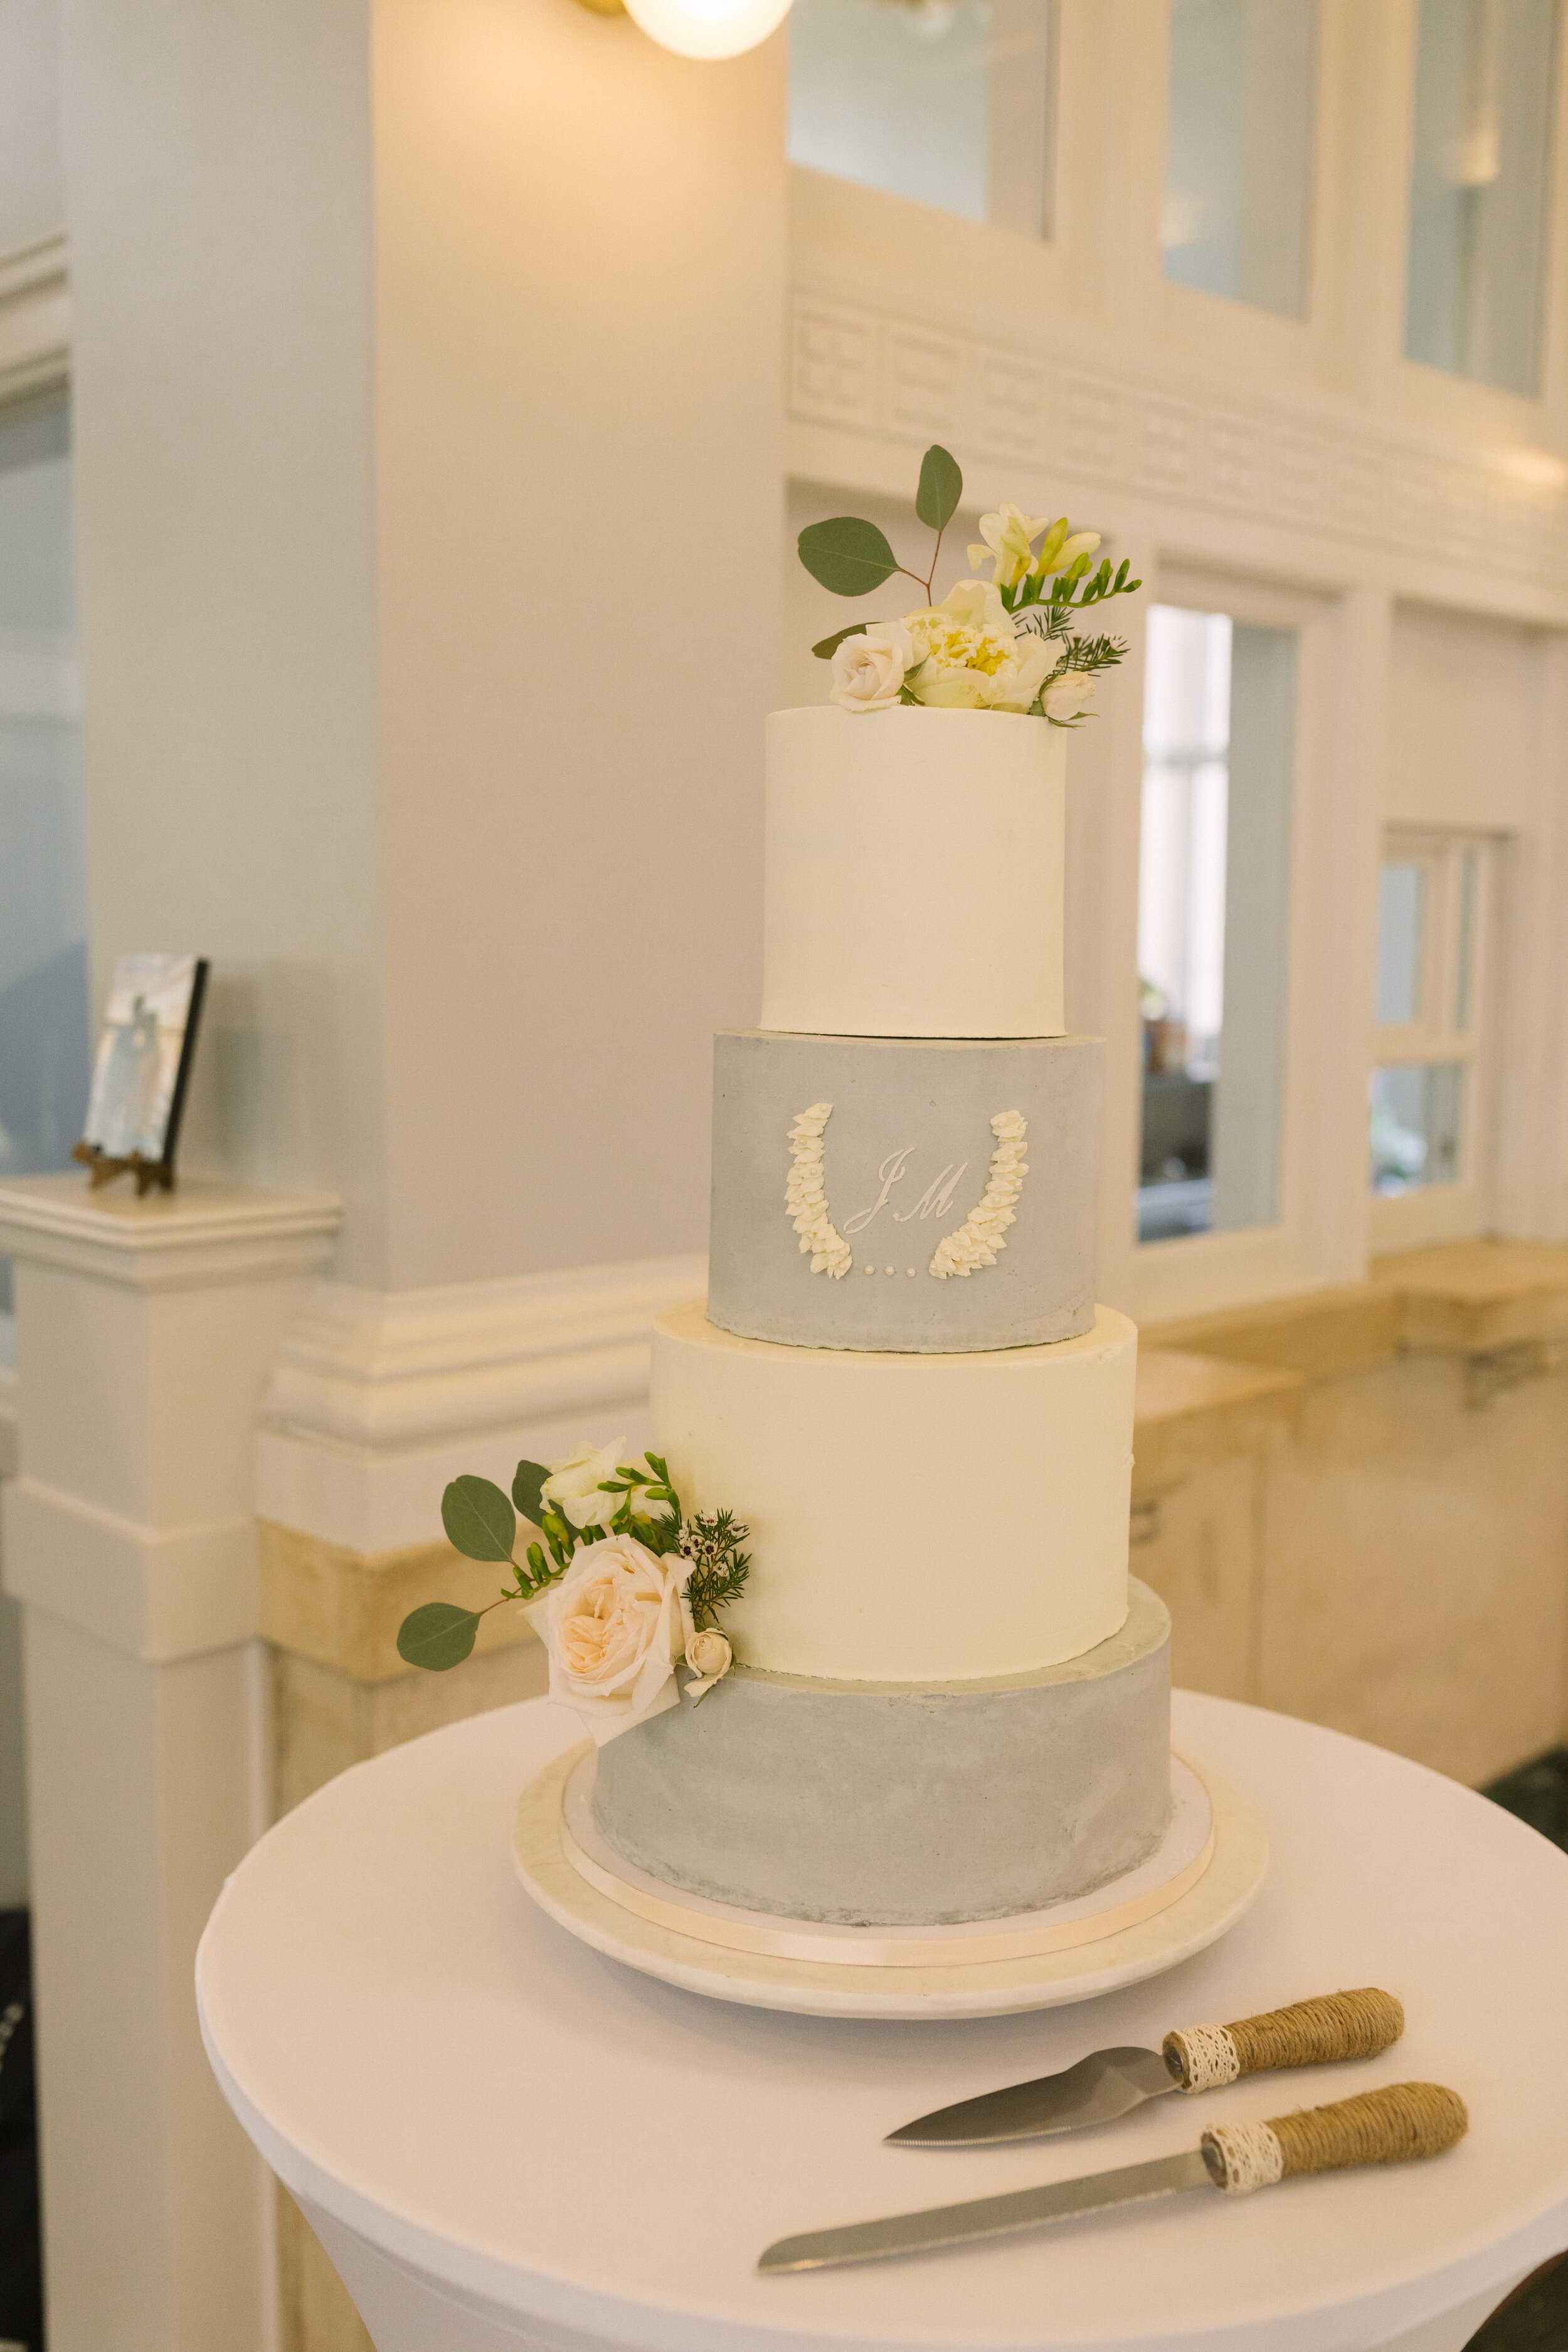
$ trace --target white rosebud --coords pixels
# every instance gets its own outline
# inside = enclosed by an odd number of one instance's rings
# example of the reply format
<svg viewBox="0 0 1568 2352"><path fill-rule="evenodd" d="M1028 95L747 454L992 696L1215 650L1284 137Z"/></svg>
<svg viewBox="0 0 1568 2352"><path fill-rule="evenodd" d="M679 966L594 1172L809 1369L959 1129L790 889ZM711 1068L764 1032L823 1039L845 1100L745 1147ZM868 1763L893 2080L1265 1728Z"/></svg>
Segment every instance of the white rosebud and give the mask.
<svg viewBox="0 0 1568 2352"><path fill-rule="evenodd" d="M913 665L914 654L909 631L901 622L872 625L860 633L845 639L832 656L833 683L828 700L850 711L861 712L889 709L898 703L907 670Z"/></svg>
<svg viewBox="0 0 1568 2352"><path fill-rule="evenodd" d="M1081 712L1093 698L1097 683L1092 676L1080 671L1068 671L1055 679L1047 688L1043 698L1047 718L1065 721Z"/></svg>
<svg viewBox="0 0 1568 2352"><path fill-rule="evenodd" d="M686 1695L696 1702L731 1670L733 1661L732 1646L723 1634L711 1628L688 1634L685 1648L686 1663L694 1678L686 1685Z"/></svg>

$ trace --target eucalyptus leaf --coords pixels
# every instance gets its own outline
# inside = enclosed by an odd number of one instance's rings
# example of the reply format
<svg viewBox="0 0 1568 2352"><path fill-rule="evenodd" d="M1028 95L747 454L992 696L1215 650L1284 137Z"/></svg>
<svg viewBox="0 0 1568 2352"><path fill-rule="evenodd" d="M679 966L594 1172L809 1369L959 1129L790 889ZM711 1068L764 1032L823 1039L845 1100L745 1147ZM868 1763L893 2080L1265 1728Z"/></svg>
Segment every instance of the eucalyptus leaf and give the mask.
<svg viewBox="0 0 1568 2352"><path fill-rule="evenodd" d="M517 1465L512 1484L512 1499L521 1517L533 1525L541 1525L544 1507L542 1489L551 1474L544 1465L525 1460Z"/></svg>
<svg viewBox="0 0 1568 2352"><path fill-rule="evenodd" d="M478 1613L449 1603L437 1601L423 1605L405 1618L397 1634L397 1653L409 1664L431 1671L447 1671L466 1660L473 1650L479 1620Z"/></svg>
<svg viewBox="0 0 1568 2352"><path fill-rule="evenodd" d="M944 530L960 503L963 488L962 471L949 451L936 444L928 448L922 460L916 499L916 512L921 522L939 532Z"/></svg>
<svg viewBox="0 0 1568 2352"><path fill-rule="evenodd" d="M517 1523L511 1503L497 1486L482 1477L467 1474L449 1483L443 1495L441 1509L444 1529L458 1551L475 1560L510 1563Z"/></svg>
<svg viewBox="0 0 1568 2352"><path fill-rule="evenodd" d="M814 645L811 650L817 658L826 660L831 658L842 643L853 635L865 633L866 624L853 624L837 632Z"/></svg>
<svg viewBox="0 0 1568 2352"><path fill-rule="evenodd" d="M797 543L800 559L813 577L832 593L847 596L863 595L876 589L899 568L889 541L879 529L864 520L841 516L812 525L802 531Z"/></svg>

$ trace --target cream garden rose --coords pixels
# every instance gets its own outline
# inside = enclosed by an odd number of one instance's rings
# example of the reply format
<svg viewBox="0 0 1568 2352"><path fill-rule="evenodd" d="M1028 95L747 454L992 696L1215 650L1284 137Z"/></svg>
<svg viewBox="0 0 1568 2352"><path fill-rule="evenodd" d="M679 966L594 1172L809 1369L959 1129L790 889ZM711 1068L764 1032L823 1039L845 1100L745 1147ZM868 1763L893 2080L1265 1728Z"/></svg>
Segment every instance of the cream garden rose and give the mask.
<svg viewBox="0 0 1568 2352"><path fill-rule="evenodd" d="M957 583L941 604L906 616L918 663L905 679L910 691L927 707L1026 712L1055 661L1054 652L1034 633L1018 628L994 583L967 579Z"/></svg>
<svg viewBox="0 0 1568 2352"><path fill-rule="evenodd" d="M828 699L850 711L874 711L898 704L907 672L914 658L910 631L902 622L870 625L866 630L845 639L832 656L833 683Z"/></svg>
<svg viewBox="0 0 1568 2352"><path fill-rule="evenodd" d="M551 1700L574 1709L599 1746L679 1701L673 1668L686 1645L689 1626L679 1591L689 1566L678 1554L658 1557L627 1534L588 1544L575 1554L564 1575L525 1612L548 1650Z"/></svg>

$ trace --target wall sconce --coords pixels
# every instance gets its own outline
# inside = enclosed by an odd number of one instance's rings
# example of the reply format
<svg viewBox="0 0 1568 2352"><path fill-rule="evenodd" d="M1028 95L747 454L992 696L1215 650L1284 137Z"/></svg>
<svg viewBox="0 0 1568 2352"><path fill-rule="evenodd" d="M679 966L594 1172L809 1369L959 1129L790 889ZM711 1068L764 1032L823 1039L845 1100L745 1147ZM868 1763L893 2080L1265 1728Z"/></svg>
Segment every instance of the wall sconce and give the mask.
<svg viewBox="0 0 1568 2352"><path fill-rule="evenodd" d="M791 0L579 0L581 5L600 15L629 14L641 29L660 45L680 56L702 59L718 59L737 56L758 45L774 30L788 11Z"/></svg>

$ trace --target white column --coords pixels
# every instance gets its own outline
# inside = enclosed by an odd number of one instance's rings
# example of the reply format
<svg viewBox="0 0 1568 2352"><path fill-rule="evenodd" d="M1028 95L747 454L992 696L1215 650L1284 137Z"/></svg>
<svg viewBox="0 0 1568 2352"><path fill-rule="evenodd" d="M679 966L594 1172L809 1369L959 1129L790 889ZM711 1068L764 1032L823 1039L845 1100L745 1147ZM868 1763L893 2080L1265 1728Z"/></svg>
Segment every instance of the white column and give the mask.
<svg viewBox="0 0 1568 2352"><path fill-rule="evenodd" d="M68 2352L265 2352L275 2289L262 2168L225 2110L204 2061L191 1989L195 1943L223 1880L263 1825L266 1688L258 1630L253 1437L279 1332L299 1313L339 1223L333 1198L198 1183L171 1197L91 1196L76 1173L0 1187L0 1248L15 1257L20 1407L17 1475L5 1486L5 1581L23 1611L47 2294L51 2346Z"/></svg>

